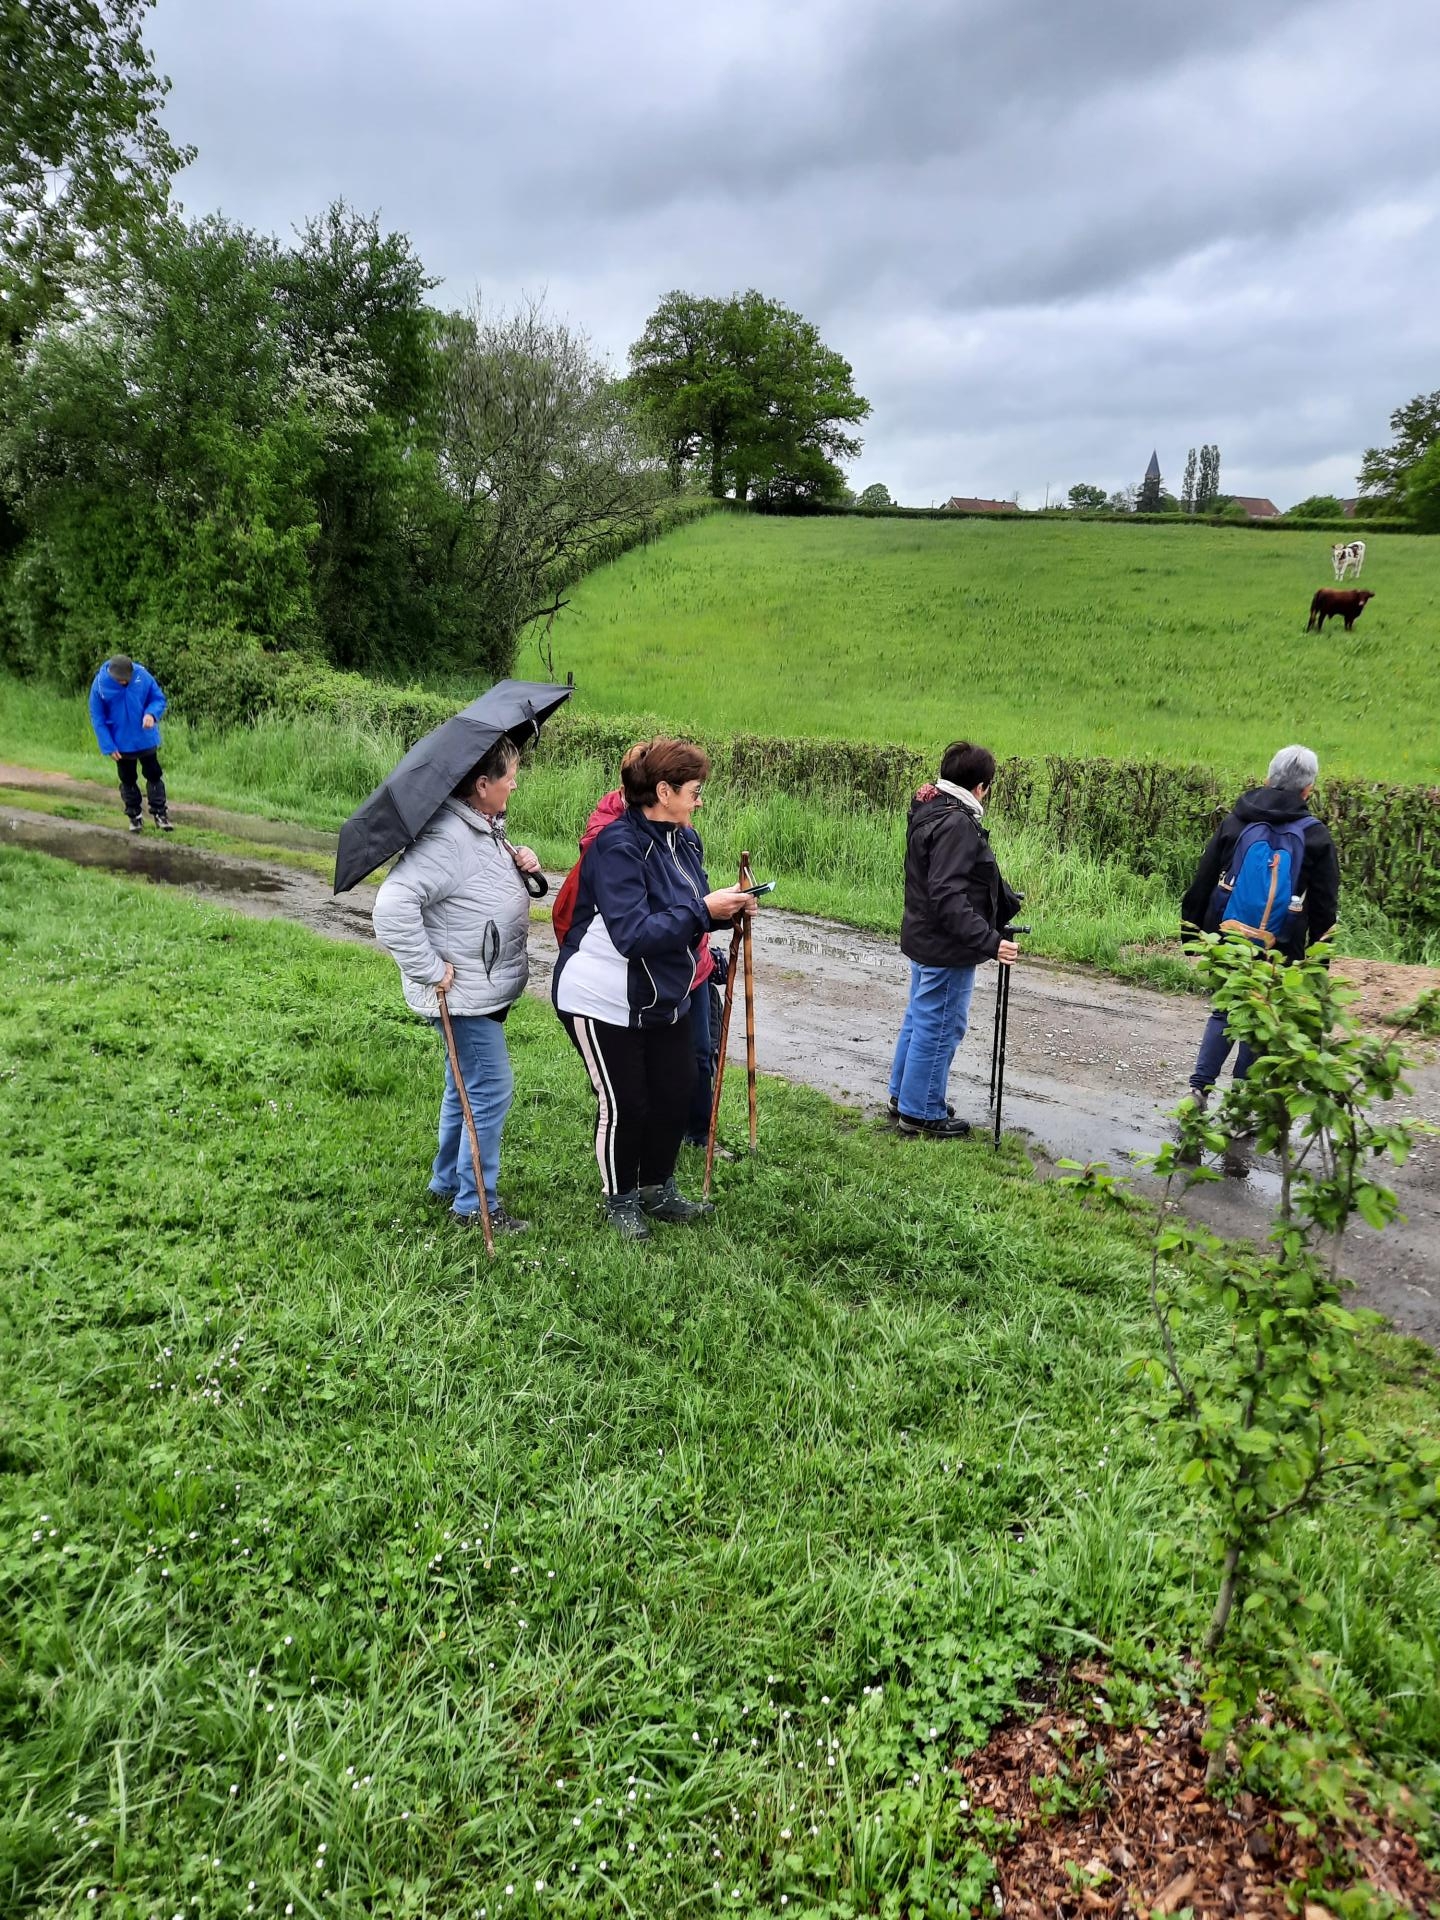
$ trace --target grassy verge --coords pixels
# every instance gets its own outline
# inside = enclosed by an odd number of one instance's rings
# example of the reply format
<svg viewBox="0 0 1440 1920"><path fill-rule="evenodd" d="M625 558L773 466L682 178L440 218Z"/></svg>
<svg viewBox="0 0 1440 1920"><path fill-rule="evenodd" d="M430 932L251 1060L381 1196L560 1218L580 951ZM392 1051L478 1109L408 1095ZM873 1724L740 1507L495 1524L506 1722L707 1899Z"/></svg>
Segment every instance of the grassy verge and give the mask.
<svg viewBox="0 0 1440 1920"><path fill-rule="evenodd" d="M766 1085L761 1157L723 1169L716 1222L627 1252L599 1231L581 1071L545 1007L522 1003L509 1024L519 1093L506 1144L506 1199L535 1226L494 1264L425 1205L440 1050L406 1011L384 958L30 855L0 853L0 1122L10 1147L0 1172L0 1403L8 1409L0 1458L0 1906L18 1912L400 1915L956 1912L987 1898L986 1833L960 1801L950 1763L1027 1691L1042 1662L1098 1639L1147 1672L1167 1666L1206 1608L1178 1489L1130 1414L1126 1353L1144 1336L1145 1288L1139 1246L1007 1155L910 1147L803 1092ZM1350 1734L1423 1799L1440 1779L1440 1574L1419 1546L1332 1511L1293 1540ZM1413 1424L1440 1421L1433 1375L1396 1341L1375 1341L1374 1386Z"/></svg>

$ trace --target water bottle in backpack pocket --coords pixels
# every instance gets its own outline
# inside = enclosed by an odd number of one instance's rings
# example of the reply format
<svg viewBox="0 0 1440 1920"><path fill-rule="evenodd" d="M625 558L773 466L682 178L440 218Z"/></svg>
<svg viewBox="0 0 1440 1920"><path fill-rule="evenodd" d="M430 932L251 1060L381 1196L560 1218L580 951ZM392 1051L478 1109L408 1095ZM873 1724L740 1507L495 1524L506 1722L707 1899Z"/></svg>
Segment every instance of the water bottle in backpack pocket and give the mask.
<svg viewBox="0 0 1440 1920"><path fill-rule="evenodd" d="M1299 886L1307 829L1316 822L1309 815L1281 824L1256 822L1246 826L1236 844L1229 873L1218 883L1207 922L1222 933L1240 934L1266 950L1292 951L1304 906Z"/></svg>

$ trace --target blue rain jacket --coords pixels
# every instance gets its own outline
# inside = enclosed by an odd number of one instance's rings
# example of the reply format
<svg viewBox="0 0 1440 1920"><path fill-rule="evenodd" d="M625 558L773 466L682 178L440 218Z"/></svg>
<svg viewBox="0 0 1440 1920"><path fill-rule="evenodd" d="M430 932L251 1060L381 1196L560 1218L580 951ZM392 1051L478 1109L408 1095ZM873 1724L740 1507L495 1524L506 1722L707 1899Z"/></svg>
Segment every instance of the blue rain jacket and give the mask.
<svg viewBox="0 0 1440 1920"><path fill-rule="evenodd" d="M130 682L124 686L111 675L108 664L102 665L92 683L89 698L89 714L101 753L108 757L117 752L127 756L158 750L160 743L159 717L166 711L167 700L158 683L142 664L135 662ZM150 730L142 725L146 713L155 717L157 724Z"/></svg>

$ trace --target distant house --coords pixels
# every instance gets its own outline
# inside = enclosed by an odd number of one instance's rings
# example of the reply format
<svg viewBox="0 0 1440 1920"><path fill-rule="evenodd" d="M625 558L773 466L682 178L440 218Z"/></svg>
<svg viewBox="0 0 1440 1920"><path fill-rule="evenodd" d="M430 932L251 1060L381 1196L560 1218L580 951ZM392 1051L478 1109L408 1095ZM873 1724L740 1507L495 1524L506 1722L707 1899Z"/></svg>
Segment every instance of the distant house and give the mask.
<svg viewBox="0 0 1440 1920"><path fill-rule="evenodd" d="M1340 503L1343 512L1346 517L1354 517L1356 513L1360 503L1358 498L1342 499Z"/></svg>
<svg viewBox="0 0 1440 1920"><path fill-rule="evenodd" d="M1263 497L1241 496L1230 496L1245 512L1251 519L1263 519L1280 517L1280 511L1270 499Z"/></svg>
<svg viewBox="0 0 1440 1920"><path fill-rule="evenodd" d="M954 496L946 501L946 509L958 512L976 513L1014 514L1020 512L1018 504L1012 501Z"/></svg>

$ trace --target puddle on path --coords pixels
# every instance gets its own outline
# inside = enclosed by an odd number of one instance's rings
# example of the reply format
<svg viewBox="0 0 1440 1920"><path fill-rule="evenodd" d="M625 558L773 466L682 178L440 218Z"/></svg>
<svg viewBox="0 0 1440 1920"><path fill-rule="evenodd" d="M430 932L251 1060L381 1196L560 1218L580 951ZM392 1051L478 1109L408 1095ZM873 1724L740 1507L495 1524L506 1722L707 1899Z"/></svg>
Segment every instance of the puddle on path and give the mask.
<svg viewBox="0 0 1440 1920"><path fill-rule="evenodd" d="M122 837L115 833L94 831L82 835L65 825L9 816L0 821L6 843L67 860L74 864L128 874L156 883L221 894L278 894L285 891L285 883L262 868L234 861L220 868L214 858L150 835Z"/></svg>

